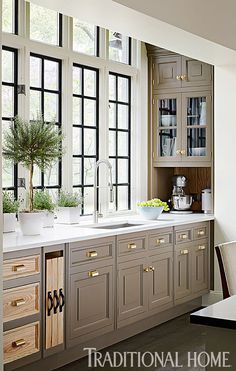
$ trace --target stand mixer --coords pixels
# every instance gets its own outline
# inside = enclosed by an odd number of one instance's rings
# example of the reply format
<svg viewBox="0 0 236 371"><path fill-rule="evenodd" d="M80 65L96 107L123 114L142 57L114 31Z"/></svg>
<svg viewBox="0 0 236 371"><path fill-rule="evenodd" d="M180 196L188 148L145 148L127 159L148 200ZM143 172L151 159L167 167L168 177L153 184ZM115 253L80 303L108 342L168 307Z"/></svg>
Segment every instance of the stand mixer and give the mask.
<svg viewBox="0 0 236 371"><path fill-rule="evenodd" d="M172 178L173 187L172 194L172 198L171 198L173 210L172 209L171 213L182 214L188 214L193 212L190 210L192 203L192 196L190 195L186 195L184 191L184 187L186 186L187 182L187 178L183 175L177 175Z"/></svg>

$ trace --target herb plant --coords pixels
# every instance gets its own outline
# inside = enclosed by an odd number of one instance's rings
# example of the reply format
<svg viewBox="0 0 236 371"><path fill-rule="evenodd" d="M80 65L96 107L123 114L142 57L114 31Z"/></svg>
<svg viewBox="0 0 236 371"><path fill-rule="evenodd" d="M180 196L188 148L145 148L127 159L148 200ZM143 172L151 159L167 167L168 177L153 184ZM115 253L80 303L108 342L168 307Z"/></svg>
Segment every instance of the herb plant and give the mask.
<svg viewBox="0 0 236 371"><path fill-rule="evenodd" d="M3 192L3 200L2 198L3 206L3 213L15 213L17 212L19 208L20 202L15 200L13 194L11 194L7 192Z"/></svg>
<svg viewBox="0 0 236 371"><path fill-rule="evenodd" d="M61 191L59 194L58 202L58 206L61 207L76 207L82 204L82 199L79 195L78 193L73 193Z"/></svg>
<svg viewBox="0 0 236 371"><path fill-rule="evenodd" d="M50 196L49 192L44 190L45 191L36 191L34 194L33 204L33 208L37 210L48 210L49 212L53 212L56 206L52 199L51 194Z"/></svg>
<svg viewBox="0 0 236 371"><path fill-rule="evenodd" d="M157 198L152 199L147 201L139 202L138 201L137 206L142 207L163 207L164 209L164 211L169 211L169 207L167 203L162 201L159 199Z"/></svg>

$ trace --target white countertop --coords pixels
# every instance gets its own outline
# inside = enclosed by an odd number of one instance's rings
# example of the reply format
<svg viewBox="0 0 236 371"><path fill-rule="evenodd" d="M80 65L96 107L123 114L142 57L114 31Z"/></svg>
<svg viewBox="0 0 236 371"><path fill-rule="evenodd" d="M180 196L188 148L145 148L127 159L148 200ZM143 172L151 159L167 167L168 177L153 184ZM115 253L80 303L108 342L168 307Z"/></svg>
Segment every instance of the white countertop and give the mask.
<svg viewBox="0 0 236 371"><path fill-rule="evenodd" d="M84 221L79 224L69 225L55 224L54 228L44 228L42 234L37 236L23 236L20 230L12 233L7 233L3 235L3 251L4 253L27 249L52 245L76 241L82 241L92 239L136 232L147 230L169 227L212 220L214 219L214 215L202 214L188 214L184 215L168 214L162 214L158 220L152 221L144 220L138 215L127 217L118 217L99 220L100 225L108 223L113 224L123 223L127 222L131 223L140 224L129 228L111 229L105 229L88 228L92 225L92 221Z"/></svg>

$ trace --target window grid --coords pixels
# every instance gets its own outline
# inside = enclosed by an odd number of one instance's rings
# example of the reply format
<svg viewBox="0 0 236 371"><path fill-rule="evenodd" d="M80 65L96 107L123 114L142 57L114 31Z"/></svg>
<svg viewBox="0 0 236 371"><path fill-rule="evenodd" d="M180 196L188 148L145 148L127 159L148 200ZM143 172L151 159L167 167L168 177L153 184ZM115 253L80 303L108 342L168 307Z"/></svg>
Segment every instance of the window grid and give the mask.
<svg viewBox="0 0 236 371"><path fill-rule="evenodd" d="M2 85L4 86L8 86L13 87L14 92L13 95L13 117L2 117L2 121L4 126L4 121L8 122L13 120L16 115L17 115L18 111L18 95L17 91L18 77L18 50L10 47L3 46L2 49L9 52L13 53L13 82L6 82L4 81L4 77L3 75ZM3 190L9 190L14 192L14 195L16 199L18 195L18 165L14 163L13 176L13 186L9 187L4 187L4 183L3 186Z"/></svg>
<svg viewBox="0 0 236 371"><path fill-rule="evenodd" d="M130 76L110 72L109 75L115 77L115 99L109 99L109 103L115 104L115 127L109 127L109 132L115 132L115 155L109 155L109 158L115 161L115 183L113 180L113 184L115 187L115 201L116 205L115 206L117 212L119 209L118 188L124 186L128 187L127 201L128 209L129 211L131 208L131 80ZM128 98L127 102L120 101L118 98L118 78L123 78L127 79L128 83ZM127 129L123 129L119 128L118 123L118 109L119 105L128 107L128 125ZM119 159L124 159L128 160L128 183L120 183L119 178L118 163ZM119 155L119 150L118 135L123 132L128 134L128 156L123 156Z"/></svg>
<svg viewBox="0 0 236 371"><path fill-rule="evenodd" d="M85 168L84 164L86 159L93 159L96 161L98 160L99 152L99 130L98 132L99 124L99 106L98 102L99 90L99 70L95 68L90 67L74 63L73 68L81 69L81 93L79 94L73 92L73 98L77 98L81 99L81 124L77 124L73 123L73 128L79 128L81 131L81 154L75 154L73 149L73 158L81 159L81 167L80 184L75 184L73 179L73 188L80 190L80 193L84 201L87 188L92 188L95 186L92 184L85 184L85 174L84 172ZM85 118L84 111L84 103L85 99L90 100L96 102L96 122L94 126L85 125L84 122ZM96 87L95 96L84 95L85 87L85 79L84 75L86 70L94 71L96 74ZM95 147L96 145L96 150L94 155L88 154L90 155L85 155L85 142L84 129L92 130L96 132L96 140ZM87 215L85 212L85 206L83 201L81 209L81 215Z"/></svg>
<svg viewBox="0 0 236 371"><path fill-rule="evenodd" d="M45 98L44 100L45 93L50 93L58 95L58 103L57 112L58 120L55 120L55 125L58 129L59 133L61 131L62 113L62 63L60 59L58 59L33 53L30 53L30 56L37 58L41 60L41 72L40 70L41 78L41 87L30 86L30 91L35 91L40 92L41 102L40 112L37 113L41 113L44 118L45 110ZM58 89L51 89L45 88L45 78L44 80L45 72L45 61L52 61L58 63ZM60 189L62 184L62 160L60 157L58 160L58 180L57 184L49 185L45 185L45 176L44 172L41 172L41 184L34 187L36 189L43 189L45 188L54 190L55 189ZM45 121L45 123L49 123L49 121Z"/></svg>

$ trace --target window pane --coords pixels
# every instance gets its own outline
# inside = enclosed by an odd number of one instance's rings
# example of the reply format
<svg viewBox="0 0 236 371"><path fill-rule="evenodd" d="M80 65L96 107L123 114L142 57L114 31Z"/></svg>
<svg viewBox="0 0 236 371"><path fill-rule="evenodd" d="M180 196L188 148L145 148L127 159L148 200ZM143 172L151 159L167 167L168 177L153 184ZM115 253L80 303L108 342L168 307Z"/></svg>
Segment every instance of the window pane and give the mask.
<svg viewBox="0 0 236 371"><path fill-rule="evenodd" d="M97 161L93 158L85 158L84 161L84 184L87 185L94 185L94 171L95 161Z"/></svg>
<svg viewBox="0 0 236 371"><path fill-rule="evenodd" d="M95 126L96 124L96 101L94 100L84 99L84 125L87 126Z"/></svg>
<svg viewBox="0 0 236 371"><path fill-rule="evenodd" d="M73 93L76 94L81 95L82 93L82 69L78 67L73 67Z"/></svg>
<svg viewBox="0 0 236 371"><path fill-rule="evenodd" d="M3 32L14 33L14 0L2 0L2 30Z"/></svg>
<svg viewBox="0 0 236 371"><path fill-rule="evenodd" d="M3 117L7 117L9 118L14 117L14 87L4 85L3 87L2 85L2 115Z"/></svg>
<svg viewBox="0 0 236 371"><path fill-rule="evenodd" d="M130 53L129 42L129 37L127 37L118 32L109 31L109 59L120 62L124 63L129 64L129 57Z"/></svg>
<svg viewBox="0 0 236 371"><path fill-rule="evenodd" d="M14 185L14 164L10 161L7 160L3 158L2 165L2 181L3 187L7 188L8 187L13 187Z"/></svg>
<svg viewBox="0 0 236 371"><path fill-rule="evenodd" d="M3 50L2 51L2 81L5 82L10 82L10 83L14 82L14 55L11 51Z"/></svg>
<svg viewBox="0 0 236 371"><path fill-rule="evenodd" d="M39 41L50 44L57 45L59 44L59 24L58 20L59 16L57 12L53 10L44 8L40 6L30 3L30 37L31 39Z"/></svg>
<svg viewBox="0 0 236 371"><path fill-rule="evenodd" d="M73 19L73 49L76 51L87 54L92 55L96 55L96 43L97 27L84 22L80 22L79 20L75 19Z"/></svg>
<svg viewBox="0 0 236 371"><path fill-rule="evenodd" d="M126 186L118 186L118 209L121 210L128 210L128 187Z"/></svg>
<svg viewBox="0 0 236 371"><path fill-rule="evenodd" d="M54 90L58 90L58 62L56 62L49 60L45 60L44 63L44 87L45 89Z"/></svg>
<svg viewBox="0 0 236 371"><path fill-rule="evenodd" d="M129 99L129 79L125 77L119 77L118 80L118 101L122 102L126 102L127 103Z"/></svg>
<svg viewBox="0 0 236 371"><path fill-rule="evenodd" d="M126 105L124 105L118 104L118 128L121 129L128 129L129 127L129 107Z"/></svg>
<svg viewBox="0 0 236 371"><path fill-rule="evenodd" d="M128 156L128 152L129 144L128 145L129 134L125 132L118 132L118 156Z"/></svg>
<svg viewBox="0 0 236 371"><path fill-rule="evenodd" d="M81 128L73 127L73 155L81 155L82 153L82 130Z"/></svg>
<svg viewBox="0 0 236 371"><path fill-rule="evenodd" d="M90 155L88 156L96 155L96 130L90 129L84 129L84 155Z"/></svg>
<svg viewBox="0 0 236 371"><path fill-rule="evenodd" d="M73 158L73 185L81 185L81 158Z"/></svg>
<svg viewBox="0 0 236 371"><path fill-rule="evenodd" d="M44 117L45 121L54 121L54 120L58 122L58 94L48 93L45 92L44 95Z"/></svg>
<svg viewBox="0 0 236 371"><path fill-rule="evenodd" d="M111 156L115 156L116 154L116 132L114 131L109 131L109 155Z"/></svg>
<svg viewBox="0 0 236 371"><path fill-rule="evenodd" d="M110 102L109 105L109 127L112 128L116 128L116 104Z"/></svg>
<svg viewBox="0 0 236 371"><path fill-rule="evenodd" d="M73 124L78 125L82 125L82 100L81 98L73 97Z"/></svg>
<svg viewBox="0 0 236 371"><path fill-rule="evenodd" d="M33 183L34 187L38 187L41 186L41 173L40 169L36 166L34 168Z"/></svg>
<svg viewBox="0 0 236 371"><path fill-rule="evenodd" d="M93 187L85 187L84 190L84 214L91 214L93 213L94 201L94 192Z"/></svg>
<svg viewBox="0 0 236 371"><path fill-rule="evenodd" d="M110 74L109 77L109 100L116 100L116 76L112 74Z"/></svg>
<svg viewBox="0 0 236 371"><path fill-rule="evenodd" d="M58 185L59 167L59 165L57 161L51 168L46 170L44 174L44 185L47 186L54 186Z"/></svg>
<svg viewBox="0 0 236 371"><path fill-rule="evenodd" d="M128 183L128 160L126 159L118 159L118 183Z"/></svg>
<svg viewBox="0 0 236 371"><path fill-rule="evenodd" d="M37 115L39 115L41 112L41 92L32 90L30 90L30 120L36 119Z"/></svg>
<svg viewBox="0 0 236 371"><path fill-rule="evenodd" d="M39 58L30 56L30 84L32 87L36 87L40 88L42 84L41 78L42 74L42 60Z"/></svg>

